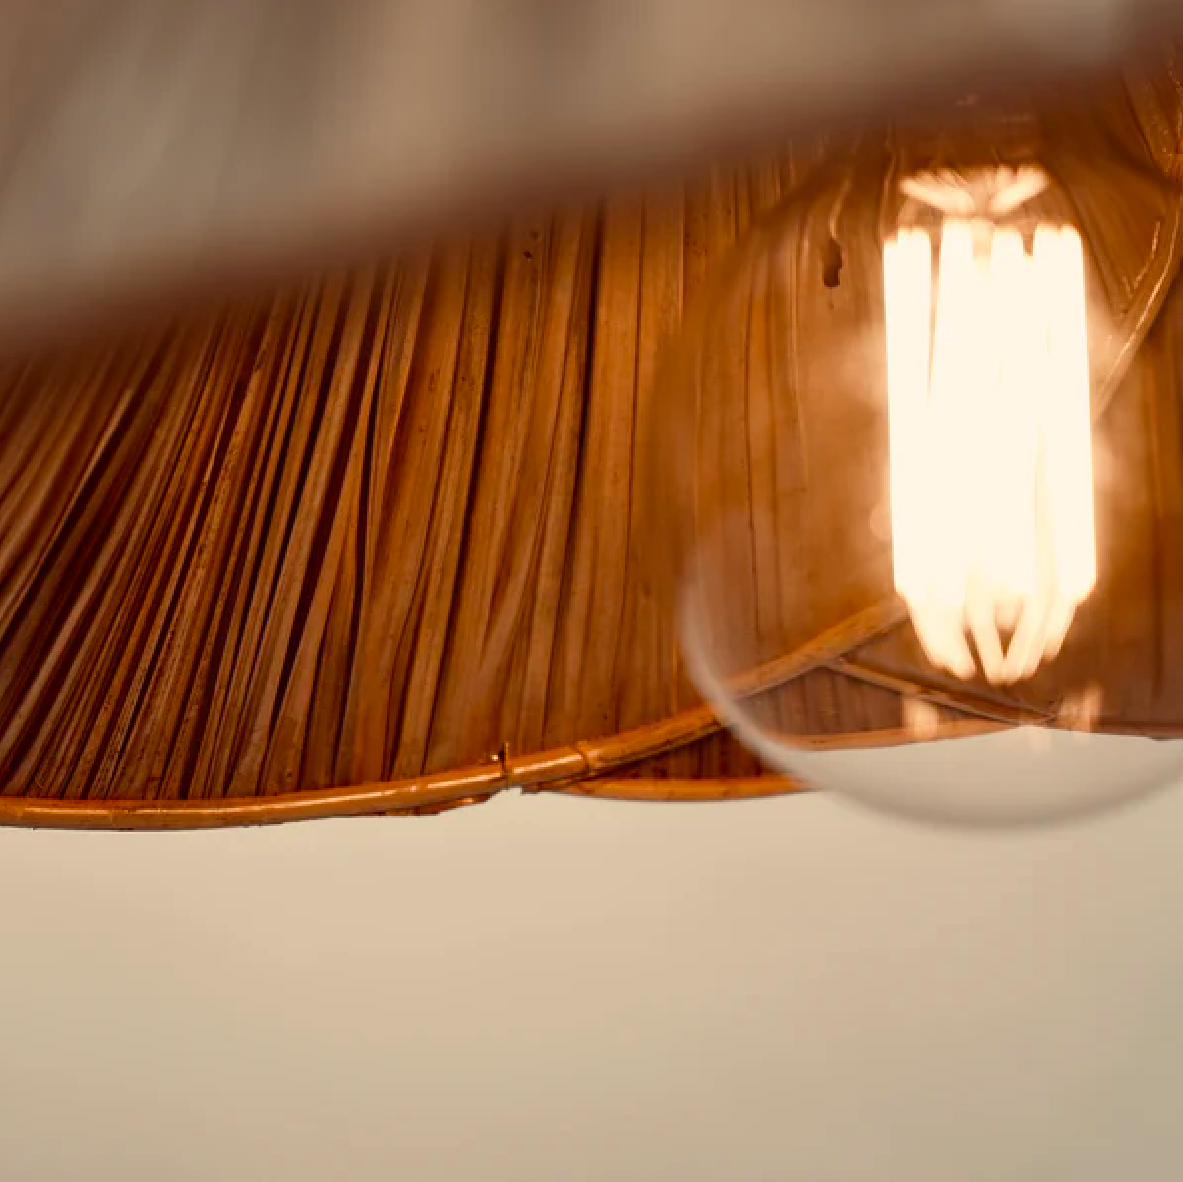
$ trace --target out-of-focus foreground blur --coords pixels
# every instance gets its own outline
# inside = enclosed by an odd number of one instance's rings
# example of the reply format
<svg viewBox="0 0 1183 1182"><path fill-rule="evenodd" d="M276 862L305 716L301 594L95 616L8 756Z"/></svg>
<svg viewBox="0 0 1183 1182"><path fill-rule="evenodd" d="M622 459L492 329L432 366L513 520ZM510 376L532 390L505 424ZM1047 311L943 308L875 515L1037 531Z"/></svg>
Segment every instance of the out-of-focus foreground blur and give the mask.
<svg viewBox="0 0 1183 1182"><path fill-rule="evenodd" d="M0 335L41 319L92 313L119 298L274 265L381 238L397 240L516 200L679 163L723 147L909 106L988 84L1051 85L1135 54L1180 20L1174 0L536 0L210 0L164 4L143 0L16 0L0 8Z"/></svg>

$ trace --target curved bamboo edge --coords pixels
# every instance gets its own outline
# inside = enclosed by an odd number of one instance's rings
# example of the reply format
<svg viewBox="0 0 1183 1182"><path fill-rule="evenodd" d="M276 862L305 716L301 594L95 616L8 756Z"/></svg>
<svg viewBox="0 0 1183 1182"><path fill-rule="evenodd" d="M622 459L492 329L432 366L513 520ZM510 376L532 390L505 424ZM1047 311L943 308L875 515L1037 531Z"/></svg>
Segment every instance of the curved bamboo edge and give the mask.
<svg viewBox="0 0 1183 1182"><path fill-rule="evenodd" d="M812 792L809 784L788 777L766 774L748 777L737 777L720 780L704 779L609 779L584 782L549 790L555 794L630 803L716 803L761 799Z"/></svg>
<svg viewBox="0 0 1183 1182"><path fill-rule="evenodd" d="M411 778L257 797L162 801L125 799L79 800L0 796L0 826L93 830L191 830L373 815L394 812L432 811L487 799L505 790L554 791L628 799L710 799L698 784L713 786L716 800L736 798L729 781L618 780L608 776L711 735L722 726L708 705L692 707L668 718L599 739L583 741L519 757L504 754L489 762ZM830 663L897 626L907 617L901 602L891 599L858 613L792 651L744 674L735 684L738 695L752 696L778 687ZM870 732L860 736L828 736L823 745L887 745L904 740L903 732ZM801 785L774 777L755 777L780 783L780 792L802 791ZM682 783L683 796L672 795Z"/></svg>
<svg viewBox="0 0 1183 1182"><path fill-rule="evenodd" d="M809 783L772 773L747 777L691 779L625 776L629 768L712 735L723 727L708 705L700 705L661 720L599 739L585 740L518 757L504 753L486 762L416 777L256 797L159 801L136 799L79 800L0 796L0 826L91 831L184 831L392 814L430 814L485 801L508 790L640 803L705 803L757 799L809 792ZM941 691L860 665L847 654L904 622L907 610L893 599L859 613L793 651L743 674L732 684L738 696L753 696L778 688L819 667L963 714L964 719L940 723L925 740L949 740L991 734L1021 725L1060 726L1058 719L1031 715ZM914 728L897 728L799 738L795 744L803 750L822 751L885 748L917 742ZM1143 729L1135 732L1154 738L1180 738L1175 729L1154 735ZM1135 733L1133 728L1102 727L1108 733Z"/></svg>
<svg viewBox="0 0 1183 1182"><path fill-rule="evenodd" d="M428 814L483 801L508 790L635 802L720 802L798 794L811 790L807 783L773 774L721 779L689 779L622 776L628 768L715 734L723 726L709 706L699 705L662 720L598 739L581 741L518 757L504 753L487 762L415 777L257 797L159 801L136 799L76 800L0 796L0 826L55 829L148 831L195 830L389 814ZM1056 719L1026 716L970 697L962 698L867 668L848 658L849 653L904 622L907 610L894 599L860 612L793 651L743 674L732 683L738 696L753 696L775 689L815 669L824 668L965 714L964 720L944 722L924 738L946 740L990 734L1022 724L1057 726ZM900 728L799 738L798 747L813 751L885 748L917 741L912 728Z"/></svg>

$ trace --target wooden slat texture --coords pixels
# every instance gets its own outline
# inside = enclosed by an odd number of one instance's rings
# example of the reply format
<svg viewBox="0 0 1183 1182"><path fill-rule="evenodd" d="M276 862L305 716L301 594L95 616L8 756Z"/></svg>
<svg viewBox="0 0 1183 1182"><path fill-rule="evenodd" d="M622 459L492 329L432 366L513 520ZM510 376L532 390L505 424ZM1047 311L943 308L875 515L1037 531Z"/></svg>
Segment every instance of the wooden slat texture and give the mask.
<svg viewBox="0 0 1183 1182"><path fill-rule="evenodd" d="M890 595L889 543L870 525L882 498L886 459L882 407L848 396L869 354L864 326L878 314L871 273L890 136L819 144L712 170L685 183L519 219L502 234L449 242L174 325L4 365L0 378L0 795L114 804L88 821L131 816L118 802L207 802L275 798L276 810L234 812L241 819L420 807L489 794L449 771L563 751L544 783L568 783L595 768L578 745L667 720L698 704L677 651L671 591L652 570L661 545L649 469L672 414L691 426L703 458L694 495L730 505L742 527L727 535L725 570L746 572L727 627L761 642L748 665L790 651ZM1160 185L1115 183L1106 150L1158 178L1177 174L1180 92L1159 80L1101 93L1098 111L1079 111L1092 168L1072 156L1074 192L1121 343L1149 339L1101 418L1103 587L1074 630L1064 663L1099 660L1114 675L1103 717L1115 726L1183 727L1183 547L1183 288L1156 314L1177 265L1180 200ZM1054 678L1005 696L974 687L978 710L948 705L961 689L928 671L907 628L845 655L879 671L879 679L836 666L808 671L760 699L774 724L787 732L850 743L907 737L902 698L926 695L943 726L992 723L1055 698ZM662 351L739 238L824 161L845 160L844 183L807 209L788 254L764 260L748 279L743 329L716 352L717 377L744 393L739 409L660 383ZM757 765L730 737L693 726L611 774L672 781L755 776ZM398 782L394 789L290 803L299 792ZM1049 127L1048 145L1074 142L1068 117ZM791 283L770 284L771 268L784 265Z"/></svg>

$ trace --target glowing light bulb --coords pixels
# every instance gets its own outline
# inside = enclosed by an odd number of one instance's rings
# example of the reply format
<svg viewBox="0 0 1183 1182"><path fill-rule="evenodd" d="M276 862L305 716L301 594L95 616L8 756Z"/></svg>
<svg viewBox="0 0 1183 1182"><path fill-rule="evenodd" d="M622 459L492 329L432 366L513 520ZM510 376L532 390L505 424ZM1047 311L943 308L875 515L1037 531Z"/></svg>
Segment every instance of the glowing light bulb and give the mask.
<svg viewBox="0 0 1183 1182"><path fill-rule="evenodd" d="M941 180L912 179L904 191L944 212L934 284L933 240L924 228L902 228L884 250L893 548L895 587L907 604L920 641L933 664L968 680L976 671L970 640L987 680L1007 684L1032 676L1042 660L1056 656L1077 608L1096 586L1096 567L1085 274L1082 241L1074 228L1039 224L1029 253L1019 230L996 224L991 214L1011 211L1039 191L1027 174L968 194Z"/></svg>

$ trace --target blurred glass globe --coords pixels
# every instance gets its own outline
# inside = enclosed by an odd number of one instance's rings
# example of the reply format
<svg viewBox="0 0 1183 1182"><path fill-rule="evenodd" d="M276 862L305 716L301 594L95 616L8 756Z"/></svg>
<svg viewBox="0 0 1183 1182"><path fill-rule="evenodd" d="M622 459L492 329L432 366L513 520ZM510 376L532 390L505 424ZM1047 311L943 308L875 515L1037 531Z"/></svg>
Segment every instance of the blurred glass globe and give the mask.
<svg viewBox="0 0 1183 1182"><path fill-rule="evenodd" d="M1160 741L1183 730L1183 681L1170 657L1175 602L1145 560L1183 521L1152 503L1155 422L1130 413L1149 377L1139 349L1164 297L1157 226L1178 194L1146 166L1125 157L1094 159L1045 141L1035 153L1006 162L899 151L863 154L824 168L749 232L717 270L665 361L649 446L655 526L650 559L676 613L685 672L728 727L771 768L881 808L917 817L982 825L1029 824L1093 813L1143 796L1183 775L1183 743ZM953 423L943 407L922 423L924 447L901 447L897 373L889 390L889 317L884 258L903 231L923 232L932 260L912 270L929 285L911 318L925 350L921 414L939 402L941 332L955 341L950 397L965 399ZM1041 234L1075 242L1088 302L1080 311L1077 420L1040 411L1056 388L1055 343L1067 301L1037 286ZM982 285L957 337L948 327L959 313L938 305L950 289L951 222L958 222ZM1062 563L1057 521L1095 547L1095 565ZM903 578L903 529L932 569L919 583ZM988 287L1005 247L1018 271L1001 298ZM1038 347L1041 369L1015 369L1012 340ZM1068 463L1056 458L1074 429L1083 428L1084 450ZM1027 563L997 564L1025 539ZM916 518L900 515L907 496Z"/></svg>

